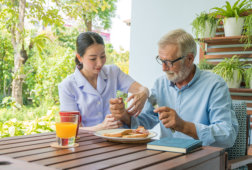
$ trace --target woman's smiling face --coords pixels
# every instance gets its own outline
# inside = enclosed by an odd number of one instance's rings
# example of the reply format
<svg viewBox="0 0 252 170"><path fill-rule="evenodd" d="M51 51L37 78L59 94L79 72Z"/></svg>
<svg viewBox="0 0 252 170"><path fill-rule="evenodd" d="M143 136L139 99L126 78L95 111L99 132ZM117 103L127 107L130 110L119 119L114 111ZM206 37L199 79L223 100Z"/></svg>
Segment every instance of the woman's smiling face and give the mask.
<svg viewBox="0 0 252 170"><path fill-rule="evenodd" d="M78 60L82 60L79 62L83 63L83 66L82 71L87 72L85 73L91 74L98 75L98 74L101 70L103 66L106 62L106 57L104 45L100 44L94 44L90 46L89 46L86 51L85 54Z"/></svg>

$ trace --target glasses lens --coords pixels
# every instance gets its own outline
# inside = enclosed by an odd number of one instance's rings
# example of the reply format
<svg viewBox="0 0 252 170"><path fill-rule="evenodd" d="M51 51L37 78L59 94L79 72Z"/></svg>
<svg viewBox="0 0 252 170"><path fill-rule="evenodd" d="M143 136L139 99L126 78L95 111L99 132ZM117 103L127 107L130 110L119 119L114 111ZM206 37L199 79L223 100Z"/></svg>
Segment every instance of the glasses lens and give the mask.
<svg viewBox="0 0 252 170"><path fill-rule="evenodd" d="M156 58L156 59L158 63L162 65L162 63L163 63L159 57L158 55Z"/></svg>
<svg viewBox="0 0 252 170"><path fill-rule="evenodd" d="M161 60L158 55L156 58L156 59L158 63L162 65L163 63L170 68L174 65L169 61L165 60Z"/></svg>

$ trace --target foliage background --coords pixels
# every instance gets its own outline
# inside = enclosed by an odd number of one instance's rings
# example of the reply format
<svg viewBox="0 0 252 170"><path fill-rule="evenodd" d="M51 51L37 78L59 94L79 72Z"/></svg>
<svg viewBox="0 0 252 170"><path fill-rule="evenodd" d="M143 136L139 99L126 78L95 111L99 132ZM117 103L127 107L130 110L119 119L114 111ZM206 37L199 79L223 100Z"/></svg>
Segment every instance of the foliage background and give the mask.
<svg viewBox="0 0 252 170"><path fill-rule="evenodd" d="M13 72L14 63L13 58L13 48L11 45L11 35L6 31L4 29L0 30L0 111L0 138L21 135L26 135L30 134L54 131L54 117L59 111L58 84L60 82L70 74L74 72L75 66L75 41L81 30L75 28L60 26L55 26L48 30L46 29L40 32L36 30L28 30L26 39L33 41L33 48L30 48L28 54L28 58L22 69L25 74L25 78L23 84L23 101L24 105L20 105L16 103L14 98L11 97L11 84L14 75ZM106 46L107 64L116 64L126 73L128 73L128 64L129 52L122 49L118 51L114 50L111 44L107 43ZM27 50L29 47L27 44L26 46Z"/></svg>

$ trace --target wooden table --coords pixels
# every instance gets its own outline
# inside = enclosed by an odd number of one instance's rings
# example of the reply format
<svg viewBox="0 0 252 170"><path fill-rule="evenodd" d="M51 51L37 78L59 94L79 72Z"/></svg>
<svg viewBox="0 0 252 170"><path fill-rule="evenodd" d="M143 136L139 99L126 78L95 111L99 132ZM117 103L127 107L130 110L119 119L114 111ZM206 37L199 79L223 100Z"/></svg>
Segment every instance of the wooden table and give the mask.
<svg viewBox="0 0 252 170"><path fill-rule="evenodd" d="M45 133L33 135L13 137L0 139L0 169L16 169L20 170L25 169L33 169L37 170L44 169L104 169L113 169L117 170L132 169L154 169L158 170L165 169L197 169L212 170L225 169L225 160L224 151L222 148L210 147L205 147L201 150L185 155L178 153L166 152L150 150L146 150L146 144L125 144L108 142L103 139L93 135L92 133L85 131L80 131L79 133L80 139L76 140L80 145L79 147L67 149L57 149L49 146L51 143L56 141L55 133ZM11 164L5 164L9 162Z"/></svg>

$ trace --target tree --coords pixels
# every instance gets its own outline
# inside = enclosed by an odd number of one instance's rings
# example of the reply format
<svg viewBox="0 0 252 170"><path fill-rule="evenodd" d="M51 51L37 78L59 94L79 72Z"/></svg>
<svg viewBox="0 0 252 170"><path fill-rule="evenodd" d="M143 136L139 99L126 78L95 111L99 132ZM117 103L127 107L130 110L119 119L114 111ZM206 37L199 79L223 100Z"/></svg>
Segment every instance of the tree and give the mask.
<svg viewBox="0 0 252 170"><path fill-rule="evenodd" d="M11 40L14 51L14 65L12 87L12 95L16 100L16 102L22 105L23 104L22 97L22 86L25 75L23 69L23 67L28 57L27 49L28 50L33 47L33 43L31 38L28 38L31 40L27 43L25 39L27 35L27 30L24 25L26 19L30 21L30 23L38 23L42 21L43 26L46 27L49 23L50 25L57 24L62 24L62 20L60 15L58 14L59 10L54 8L55 5L48 6L45 8L46 4L45 0L29 0L28 2L25 0L0 0L1 5L0 8L1 9L0 18L1 25L6 27L1 29L7 29L11 36Z"/></svg>
<svg viewBox="0 0 252 170"><path fill-rule="evenodd" d="M124 73L128 74L129 66L129 51L127 51L122 48L119 49L119 51L114 50L112 44L106 44L106 53L107 59L106 64L114 64L118 66Z"/></svg>
<svg viewBox="0 0 252 170"><path fill-rule="evenodd" d="M79 19L83 20L84 24L86 28L86 31L92 31L93 23L97 23L95 24L101 26L105 29L107 29L111 27L111 18L114 17L116 8L116 4L117 0L66 0L62 0L61 2L56 0L62 7L66 14L72 18L76 19L80 18Z"/></svg>
<svg viewBox="0 0 252 170"><path fill-rule="evenodd" d="M6 32L2 30L0 32L0 100L5 97L11 95L11 81L12 83L11 67L12 69L14 65L13 56L13 48L11 44L11 42L10 35L6 34Z"/></svg>

